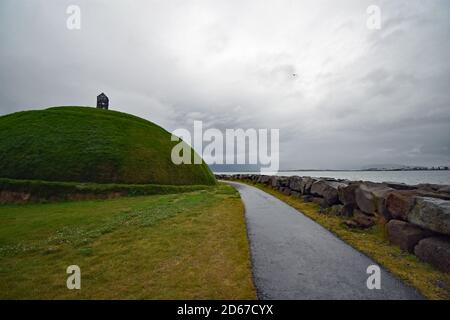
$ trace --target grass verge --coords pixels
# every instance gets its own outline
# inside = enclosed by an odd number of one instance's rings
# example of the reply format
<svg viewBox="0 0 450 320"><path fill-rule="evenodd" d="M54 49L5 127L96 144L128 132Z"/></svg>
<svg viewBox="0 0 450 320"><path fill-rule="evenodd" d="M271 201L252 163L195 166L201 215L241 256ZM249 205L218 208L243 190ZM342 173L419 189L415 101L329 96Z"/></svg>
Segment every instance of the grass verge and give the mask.
<svg viewBox="0 0 450 320"><path fill-rule="evenodd" d="M255 299L256 295L253 287L243 207L238 194L233 188L221 184L214 187L188 193L90 201L6 206L0 207L0 299ZM81 268L81 290L68 290L66 286L66 267L75 264Z"/></svg>
<svg viewBox="0 0 450 320"><path fill-rule="evenodd" d="M291 196L287 196L276 190L261 184L256 184L251 181L245 181L239 180L238 182L243 182L256 187L272 195L285 202L321 225L336 235L354 248L367 255L406 283L417 289L423 295L429 299L433 299L446 300L450 299L450 274L438 271L428 264L421 261L415 256L401 250L398 247L390 245L386 235L384 226L379 224L371 228L364 230L353 229L349 228L343 224L344 218L329 214L320 213L318 204L305 202L301 199Z"/></svg>

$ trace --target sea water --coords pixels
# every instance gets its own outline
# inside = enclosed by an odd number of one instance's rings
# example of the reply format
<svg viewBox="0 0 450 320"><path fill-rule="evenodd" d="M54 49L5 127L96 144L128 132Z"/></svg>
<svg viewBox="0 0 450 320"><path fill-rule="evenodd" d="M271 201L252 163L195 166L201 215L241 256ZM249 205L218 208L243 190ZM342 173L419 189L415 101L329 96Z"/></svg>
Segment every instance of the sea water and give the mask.
<svg viewBox="0 0 450 320"><path fill-rule="evenodd" d="M322 177L341 179L345 179L355 181L364 180L362 181L383 182L391 182L404 183L412 185L421 183L440 184L450 185L450 170L419 170L415 171L282 171L278 172L278 175L285 176L292 176L294 175L299 176ZM236 174L240 173L245 174L259 174L259 172L225 172L222 174Z"/></svg>

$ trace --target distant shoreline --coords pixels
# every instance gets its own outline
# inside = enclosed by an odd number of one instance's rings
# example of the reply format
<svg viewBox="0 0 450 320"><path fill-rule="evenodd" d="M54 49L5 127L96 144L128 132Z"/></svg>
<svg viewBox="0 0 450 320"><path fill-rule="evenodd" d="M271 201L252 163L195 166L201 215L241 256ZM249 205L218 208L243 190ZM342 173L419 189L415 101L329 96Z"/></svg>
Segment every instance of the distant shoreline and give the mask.
<svg viewBox="0 0 450 320"><path fill-rule="evenodd" d="M395 172L399 171L404 172L411 171L415 172L422 171L449 171L450 169L364 169L366 170L358 169L291 169L287 170L278 170L278 172ZM259 173L259 171L251 170L246 171L246 170L221 171L212 171L215 173Z"/></svg>
<svg viewBox="0 0 450 320"><path fill-rule="evenodd" d="M413 185L422 183L450 185L450 170L409 170L403 169L405 170L314 170L297 170L279 171L275 174L278 176L307 176L319 178L329 178L355 181L390 182L404 183ZM229 172L218 171L213 173L218 174L229 175L242 174L267 175L258 171L247 172L243 171Z"/></svg>
<svg viewBox="0 0 450 320"><path fill-rule="evenodd" d="M450 169L415 169L412 168L408 169L404 168L406 169L350 169L346 170L342 169L305 169L283 170L279 170L279 172L292 172L298 171L300 172L311 171L322 172L320 171L327 172L375 172L379 171L383 172L398 171L446 171L450 170Z"/></svg>

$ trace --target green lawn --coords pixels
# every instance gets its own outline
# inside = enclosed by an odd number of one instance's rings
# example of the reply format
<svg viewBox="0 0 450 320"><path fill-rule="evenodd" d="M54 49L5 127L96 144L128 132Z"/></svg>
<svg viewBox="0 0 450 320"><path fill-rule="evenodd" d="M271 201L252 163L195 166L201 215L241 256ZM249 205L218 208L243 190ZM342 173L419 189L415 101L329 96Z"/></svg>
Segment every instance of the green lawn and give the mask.
<svg viewBox="0 0 450 320"><path fill-rule="evenodd" d="M243 207L237 192L229 186L219 185L208 189L181 194L160 195L92 201L8 206L0 206L0 298L5 299L218 299L256 299L252 281ZM67 290L66 285L66 267L74 264L81 268L81 290Z"/></svg>

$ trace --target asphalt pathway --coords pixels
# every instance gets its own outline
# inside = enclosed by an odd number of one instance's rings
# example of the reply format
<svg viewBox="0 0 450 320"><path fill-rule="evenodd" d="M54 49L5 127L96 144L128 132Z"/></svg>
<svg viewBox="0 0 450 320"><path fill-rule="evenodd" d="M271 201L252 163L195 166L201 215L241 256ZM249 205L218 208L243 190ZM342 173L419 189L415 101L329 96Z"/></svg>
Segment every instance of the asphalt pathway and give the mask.
<svg viewBox="0 0 450 320"><path fill-rule="evenodd" d="M368 277L367 268L372 265L377 265L374 261L351 247L321 226L280 200L254 187L239 183L227 182L239 191L244 204L250 247L255 285L260 299L422 299L421 295L412 288L406 285L385 270L381 269L380 277L381 289L368 289L367 284Z"/></svg>

